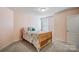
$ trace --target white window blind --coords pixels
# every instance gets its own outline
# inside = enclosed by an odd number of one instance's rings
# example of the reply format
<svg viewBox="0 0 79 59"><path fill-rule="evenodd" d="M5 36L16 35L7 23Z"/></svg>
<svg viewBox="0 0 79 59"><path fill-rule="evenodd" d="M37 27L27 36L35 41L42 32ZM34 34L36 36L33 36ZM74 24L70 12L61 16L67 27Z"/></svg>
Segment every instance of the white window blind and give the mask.
<svg viewBox="0 0 79 59"><path fill-rule="evenodd" d="M44 31L48 31L48 18L42 18L41 21L41 30Z"/></svg>

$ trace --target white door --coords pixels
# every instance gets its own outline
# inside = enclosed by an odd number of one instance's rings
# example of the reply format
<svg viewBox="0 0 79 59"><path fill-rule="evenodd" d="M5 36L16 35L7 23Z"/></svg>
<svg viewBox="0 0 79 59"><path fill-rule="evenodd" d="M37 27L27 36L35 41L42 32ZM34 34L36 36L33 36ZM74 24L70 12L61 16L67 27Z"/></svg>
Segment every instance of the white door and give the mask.
<svg viewBox="0 0 79 59"><path fill-rule="evenodd" d="M79 47L79 15L71 15L73 16L68 16L67 19L67 40L70 44L74 44L75 46Z"/></svg>

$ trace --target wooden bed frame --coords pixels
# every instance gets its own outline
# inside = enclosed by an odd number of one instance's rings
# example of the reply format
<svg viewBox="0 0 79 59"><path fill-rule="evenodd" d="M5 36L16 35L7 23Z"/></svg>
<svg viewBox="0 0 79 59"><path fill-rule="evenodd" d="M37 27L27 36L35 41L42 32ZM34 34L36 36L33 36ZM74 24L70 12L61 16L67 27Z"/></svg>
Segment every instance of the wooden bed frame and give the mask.
<svg viewBox="0 0 79 59"><path fill-rule="evenodd" d="M52 32L41 32L43 33L40 32L39 31L36 37L38 39L34 39L33 42L30 42L29 39L34 38L32 36L28 38L27 39L28 35L26 34L27 32L23 29L22 28L21 37L22 38L26 40L30 43L31 43L36 47L37 51L41 51L39 50L41 49L47 45L48 43L52 43ZM33 33L32 33L33 35L35 34Z"/></svg>

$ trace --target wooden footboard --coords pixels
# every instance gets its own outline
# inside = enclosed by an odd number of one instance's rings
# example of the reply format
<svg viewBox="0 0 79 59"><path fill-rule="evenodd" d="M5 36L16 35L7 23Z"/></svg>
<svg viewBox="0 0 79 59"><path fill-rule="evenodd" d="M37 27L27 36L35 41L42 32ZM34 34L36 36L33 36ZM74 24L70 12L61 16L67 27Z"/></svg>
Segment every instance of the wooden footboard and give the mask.
<svg viewBox="0 0 79 59"><path fill-rule="evenodd" d="M41 34L40 33L39 38L40 48L42 48L48 44L50 40L51 43L52 41L52 32L49 32Z"/></svg>

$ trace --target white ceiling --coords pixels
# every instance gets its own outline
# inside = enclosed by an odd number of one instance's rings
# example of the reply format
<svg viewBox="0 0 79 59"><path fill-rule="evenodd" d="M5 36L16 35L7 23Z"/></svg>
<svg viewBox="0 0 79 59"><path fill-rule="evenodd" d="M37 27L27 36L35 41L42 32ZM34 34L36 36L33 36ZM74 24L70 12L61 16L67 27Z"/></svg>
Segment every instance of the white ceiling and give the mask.
<svg viewBox="0 0 79 59"><path fill-rule="evenodd" d="M25 13L31 14L39 16L49 16L61 11L67 9L69 9L69 7L44 7L48 9L44 12L41 12L40 9L42 7L10 7L8 8L14 11L14 12Z"/></svg>

